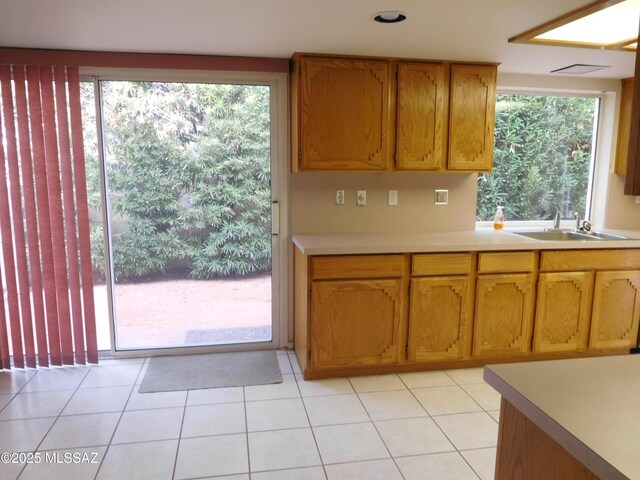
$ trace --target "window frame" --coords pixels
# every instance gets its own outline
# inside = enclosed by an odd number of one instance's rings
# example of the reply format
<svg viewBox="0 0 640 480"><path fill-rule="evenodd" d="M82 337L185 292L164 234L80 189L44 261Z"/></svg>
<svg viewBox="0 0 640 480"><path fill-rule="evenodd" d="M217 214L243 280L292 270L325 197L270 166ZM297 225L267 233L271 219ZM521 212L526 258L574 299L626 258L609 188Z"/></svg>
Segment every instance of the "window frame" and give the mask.
<svg viewBox="0 0 640 480"><path fill-rule="evenodd" d="M120 358L146 356L250 350L269 348L291 347L293 338L293 317L290 313L290 262L292 247L289 243L289 185L288 181L289 151L288 74L280 72L252 71L224 71L133 68L80 67L80 80L93 82L95 95L98 149L105 242L105 256L111 259L106 270L107 276L108 313L111 344L111 356ZM106 228L109 209L105 179L105 163L103 145L104 133L102 125L101 81L133 81L261 85L270 87L271 109L271 153L272 229L272 340L267 342L210 346L194 346L141 349L116 349L113 306L111 243L110 230Z"/></svg>
<svg viewBox="0 0 640 480"><path fill-rule="evenodd" d="M592 98L599 99L597 109L596 120L594 124L594 134L592 140L592 160L590 165L587 189L587 202L582 220L588 220L593 223L600 223L600 218L594 211L594 205L596 198L600 198L601 192L604 188L601 184L600 177L605 175L609 171L602 173L601 164L609 163L601 160L603 153L600 148L604 141L604 129L613 129L605 113L610 101L605 91L564 89L558 88L543 88L498 85L496 95L503 94L547 96ZM504 227L508 229L537 228L549 227L554 222L549 220L511 220L507 218L504 222ZM574 219L561 219L560 228L565 229L575 228L576 224ZM475 221L475 228L493 228L493 220ZM474 214L477 218L477 205L478 193L476 189L476 204Z"/></svg>

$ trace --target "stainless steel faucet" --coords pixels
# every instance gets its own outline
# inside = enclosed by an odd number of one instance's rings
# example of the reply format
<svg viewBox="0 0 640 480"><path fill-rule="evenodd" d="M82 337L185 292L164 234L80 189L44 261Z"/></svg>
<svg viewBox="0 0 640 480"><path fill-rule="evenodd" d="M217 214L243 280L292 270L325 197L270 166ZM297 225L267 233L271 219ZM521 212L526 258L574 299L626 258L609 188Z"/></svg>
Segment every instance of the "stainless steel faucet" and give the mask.
<svg viewBox="0 0 640 480"><path fill-rule="evenodd" d="M560 211L558 210L555 215L553 227L555 229L559 229L560 227L560 219L561 221L560 215Z"/></svg>

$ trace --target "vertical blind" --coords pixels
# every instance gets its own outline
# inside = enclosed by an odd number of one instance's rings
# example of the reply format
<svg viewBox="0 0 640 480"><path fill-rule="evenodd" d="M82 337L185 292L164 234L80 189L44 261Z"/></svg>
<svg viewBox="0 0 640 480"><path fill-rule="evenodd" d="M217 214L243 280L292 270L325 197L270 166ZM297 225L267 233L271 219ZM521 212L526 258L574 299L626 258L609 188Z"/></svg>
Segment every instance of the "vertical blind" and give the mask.
<svg viewBox="0 0 640 480"><path fill-rule="evenodd" d="M86 181L82 128L79 74L77 67L52 66L0 65L1 110L0 115L0 231L2 254L0 258L0 282L3 289L3 302L0 311L0 368L11 368L10 345L13 353L13 365L18 368L40 366L97 363L97 349Z"/></svg>

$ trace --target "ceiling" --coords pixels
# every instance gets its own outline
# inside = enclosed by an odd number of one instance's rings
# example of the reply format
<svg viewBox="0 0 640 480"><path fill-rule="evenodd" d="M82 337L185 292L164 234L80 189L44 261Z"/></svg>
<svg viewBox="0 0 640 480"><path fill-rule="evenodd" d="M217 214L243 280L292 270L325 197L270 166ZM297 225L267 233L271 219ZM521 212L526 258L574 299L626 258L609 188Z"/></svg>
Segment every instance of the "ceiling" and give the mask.
<svg viewBox="0 0 640 480"><path fill-rule="evenodd" d="M288 57L295 51L473 61L500 62L500 72L548 75L550 71L576 63L607 65L613 67L581 76L604 78L621 78L633 76L635 55L631 52L507 43L507 39L551 19L588 4L593 0L263 0L0 0L0 46L133 52L150 52L282 57ZM409 18L401 24L379 24L372 21L372 14L385 10L401 10Z"/></svg>

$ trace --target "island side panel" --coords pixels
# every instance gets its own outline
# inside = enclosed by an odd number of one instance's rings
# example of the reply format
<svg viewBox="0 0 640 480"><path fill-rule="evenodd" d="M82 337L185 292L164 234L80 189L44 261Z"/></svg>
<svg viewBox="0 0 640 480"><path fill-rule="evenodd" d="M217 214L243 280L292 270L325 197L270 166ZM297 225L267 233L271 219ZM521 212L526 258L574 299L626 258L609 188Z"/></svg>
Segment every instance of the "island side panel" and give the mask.
<svg viewBox="0 0 640 480"><path fill-rule="evenodd" d="M587 468L503 397L501 401L500 421L496 461L495 480L512 480L516 478L529 479L562 480L570 479L575 480L596 480L600 479Z"/></svg>
<svg viewBox="0 0 640 480"><path fill-rule="evenodd" d="M308 313L309 258L301 252L297 246L294 249L294 349L301 367L303 373L307 370L308 350L308 326L309 322Z"/></svg>

